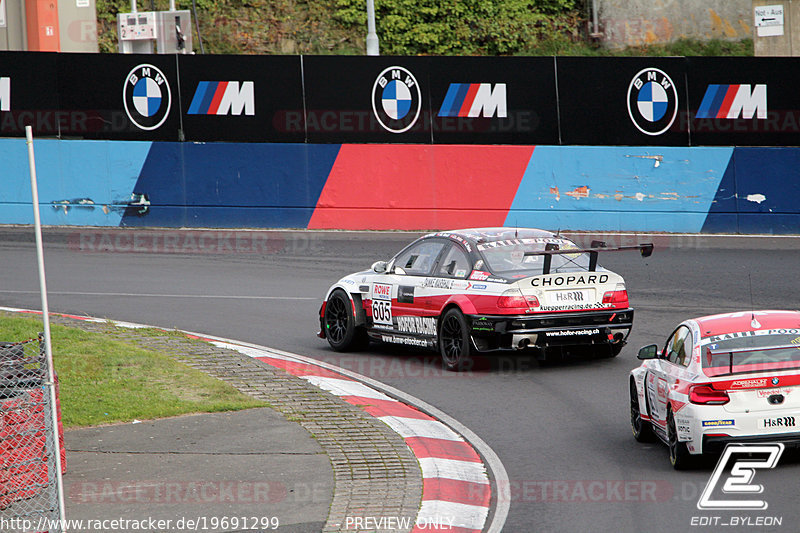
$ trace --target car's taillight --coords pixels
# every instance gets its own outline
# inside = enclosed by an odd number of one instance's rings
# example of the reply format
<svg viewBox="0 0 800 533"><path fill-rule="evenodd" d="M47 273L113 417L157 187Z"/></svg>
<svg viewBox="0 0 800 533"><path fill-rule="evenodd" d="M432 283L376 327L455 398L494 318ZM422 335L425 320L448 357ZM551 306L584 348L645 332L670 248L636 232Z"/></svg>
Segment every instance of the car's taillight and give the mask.
<svg viewBox="0 0 800 533"><path fill-rule="evenodd" d="M614 291L608 291L604 293L602 300L602 304L614 304L615 307L628 307L629 303L627 291L625 285L619 282L616 286Z"/></svg>
<svg viewBox="0 0 800 533"><path fill-rule="evenodd" d="M525 297L519 289L508 289L501 294L498 299L497 306L504 309L528 309L529 305ZM538 304L538 300L536 300L537 306Z"/></svg>
<svg viewBox="0 0 800 533"><path fill-rule="evenodd" d="M730 400L727 391L714 389L708 384L698 384L690 387L689 392L689 401L694 404L709 405L722 405L728 403Z"/></svg>
<svg viewBox="0 0 800 533"><path fill-rule="evenodd" d="M528 295L526 296L525 296L527 303L530 308L535 308L541 306L537 297L532 295Z"/></svg>

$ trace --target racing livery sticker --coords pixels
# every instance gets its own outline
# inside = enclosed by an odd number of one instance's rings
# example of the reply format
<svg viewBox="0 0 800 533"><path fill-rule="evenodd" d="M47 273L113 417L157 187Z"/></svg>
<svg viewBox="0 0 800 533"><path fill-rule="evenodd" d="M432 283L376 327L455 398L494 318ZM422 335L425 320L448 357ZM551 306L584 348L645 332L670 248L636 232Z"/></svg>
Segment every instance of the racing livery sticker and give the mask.
<svg viewBox="0 0 800 533"><path fill-rule="evenodd" d="M374 327L392 328L393 324L392 319L392 285L388 284L374 283L372 293L372 303L371 308Z"/></svg>
<svg viewBox="0 0 800 533"><path fill-rule="evenodd" d="M732 419L726 419L722 420L706 420L702 421L702 427L714 427L727 426L731 426L735 425L735 421Z"/></svg>
<svg viewBox="0 0 800 533"><path fill-rule="evenodd" d="M412 286L399 286L397 299L398 303L414 303L414 294L415 288Z"/></svg>
<svg viewBox="0 0 800 533"><path fill-rule="evenodd" d="M629 117L638 130L647 135L657 136L667 131L672 125L677 115L678 103L678 97L675 85L671 78L662 70L655 68L647 68L642 70L634 76L629 85L627 99Z"/></svg>
<svg viewBox="0 0 800 533"><path fill-rule="evenodd" d="M372 94L372 107L376 118L383 128L392 133L402 133L410 129L416 122L420 115L422 104L421 92L417 81L411 72L402 67L392 66L383 70L378 76L373 85Z"/></svg>
<svg viewBox="0 0 800 533"><path fill-rule="evenodd" d="M171 107L171 93L169 85L165 76L161 70L150 64L140 64L133 68L128 74L123 85L123 101L126 114L133 124L140 129L149 131L157 129L167 120Z"/></svg>
<svg viewBox="0 0 800 533"><path fill-rule="evenodd" d="M434 317L406 316L397 316L397 327L400 332L436 336L436 321Z"/></svg>

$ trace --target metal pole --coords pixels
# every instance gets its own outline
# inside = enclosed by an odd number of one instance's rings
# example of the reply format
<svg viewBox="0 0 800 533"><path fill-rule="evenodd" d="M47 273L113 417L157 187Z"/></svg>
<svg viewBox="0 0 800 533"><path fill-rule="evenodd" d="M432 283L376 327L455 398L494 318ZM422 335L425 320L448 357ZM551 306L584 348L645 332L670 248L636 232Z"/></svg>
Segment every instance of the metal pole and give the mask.
<svg viewBox="0 0 800 533"><path fill-rule="evenodd" d="M379 56L379 40L376 32L374 0L367 0L368 31L366 39L366 51L368 56Z"/></svg>
<svg viewBox="0 0 800 533"><path fill-rule="evenodd" d="M137 13L137 0L131 0L131 12L133 13Z"/></svg>
<svg viewBox="0 0 800 533"><path fill-rule="evenodd" d="M598 11L597 0L592 0L592 36L594 37L599 36L599 30Z"/></svg>
<svg viewBox="0 0 800 533"><path fill-rule="evenodd" d="M61 459L61 452L59 440L54 371L50 332L50 326L45 274L38 194L32 132L32 127L28 124L25 128L28 153L33 206L38 266L43 317L45 350L48 369L48 381L45 385L49 388L52 420L52 426L55 433L54 440L55 466L59 508L59 516L62 526L65 522L65 511Z"/></svg>

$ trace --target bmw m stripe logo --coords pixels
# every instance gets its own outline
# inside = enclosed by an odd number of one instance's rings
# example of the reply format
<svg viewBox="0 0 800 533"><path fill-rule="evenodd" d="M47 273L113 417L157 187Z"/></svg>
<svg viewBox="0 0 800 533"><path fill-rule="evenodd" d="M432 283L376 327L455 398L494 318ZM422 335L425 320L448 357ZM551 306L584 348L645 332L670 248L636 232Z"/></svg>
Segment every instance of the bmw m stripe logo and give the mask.
<svg viewBox="0 0 800 533"><path fill-rule="evenodd" d="M154 130L161 126L168 117L171 107L171 93L169 85L162 71L150 64L140 64L132 69L128 74L123 86L123 102L126 113L131 122L141 130Z"/></svg>
<svg viewBox="0 0 800 533"><path fill-rule="evenodd" d="M660 69L648 68L642 70L633 77L628 89L628 108L629 116L636 128L644 134L652 136L660 135L668 130L672 125L677 115L678 103L677 91L674 83L670 77Z"/></svg>
<svg viewBox="0 0 800 533"><path fill-rule="evenodd" d="M383 128L392 133L401 133L410 129L416 122L420 114L422 101L419 85L412 73L403 67L393 66L385 69L379 74L373 85L372 94L372 108L377 119Z"/></svg>

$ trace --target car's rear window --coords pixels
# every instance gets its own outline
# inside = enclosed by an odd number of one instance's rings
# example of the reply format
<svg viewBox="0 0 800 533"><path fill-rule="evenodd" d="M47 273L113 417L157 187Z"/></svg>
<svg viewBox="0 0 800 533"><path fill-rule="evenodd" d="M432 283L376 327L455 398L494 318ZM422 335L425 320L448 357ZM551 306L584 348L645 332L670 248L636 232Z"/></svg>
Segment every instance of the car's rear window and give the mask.
<svg viewBox="0 0 800 533"><path fill-rule="evenodd" d="M707 339L701 355L701 360L704 371L708 376L800 368L800 329L779 329L775 330L761 330L753 332L741 332L715 336Z"/></svg>
<svg viewBox="0 0 800 533"><path fill-rule="evenodd" d="M547 244L557 245L560 250L577 249L577 245L565 239L541 237L543 238L521 238L487 242L478 245L478 249L482 254L490 270L495 274L506 275L517 273L532 275L542 274L544 263L544 255L531 255L525 256L526 252L535 252L544 251ZM585 253L577 253L575 254L560 254L552 255L550 273L577 271L586 271L589 266L589 256Z"/></svg>

